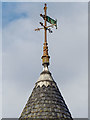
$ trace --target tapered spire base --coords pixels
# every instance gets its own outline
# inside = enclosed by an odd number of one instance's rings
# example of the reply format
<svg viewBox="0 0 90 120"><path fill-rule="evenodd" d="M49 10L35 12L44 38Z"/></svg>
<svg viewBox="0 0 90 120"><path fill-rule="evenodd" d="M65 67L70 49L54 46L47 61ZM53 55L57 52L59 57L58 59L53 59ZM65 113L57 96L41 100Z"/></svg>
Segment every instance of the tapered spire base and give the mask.
<svg viewBox="0 0 90 120"><path fill-rule="evenodd" d="M42 56L42 64L43 66L47 65L48 66L50 64L49 61L50 56Z"/></svg>
<svg viewBox="0 0 90 120"><path fill-rule="evenodd" d="M42 65L45 66L47 65L48 68L50 56L48 54L48 45L47 47L48 43L46 42L44 42L43 51L42 61Z"/></svg>

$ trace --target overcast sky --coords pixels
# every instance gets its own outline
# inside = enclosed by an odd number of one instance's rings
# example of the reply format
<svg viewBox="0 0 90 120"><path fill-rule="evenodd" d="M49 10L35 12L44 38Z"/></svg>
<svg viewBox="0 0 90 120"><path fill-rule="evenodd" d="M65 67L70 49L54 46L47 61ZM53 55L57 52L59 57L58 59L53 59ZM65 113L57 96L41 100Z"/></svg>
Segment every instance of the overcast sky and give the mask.
<svg viewBox="0 0 90 120"><path fill-rule="evenodd" d="M2 28L0 27L0 116L2 115L1 111L2 112L1 108L2 110ZM2 13L2 5L0 1L0 26L3 26L2 25L2 17L1 19Z"/></svg>
<svg viewBox="0 0 90 120"><path fill-rule="evenodd" d="M44 34L43 30L39 32L34 31L35 28L40 27L39 23L42 19L39 14L43 12L44 2L31 2L27 3L23 2L19 3L20 2L13 3L7 2L9 3L3 3L2 10L2 21L3 19L2 26L3 24L2 45L3 50L2 52L3 58L3 62L2 66L3 70L3 117L19 117L28 99L41 72L43 68L41 64L42 49L43 47ZM50 66L49 68L51 72L53 77L57 84L65 100L65 101L69 108L71 113L74 118L83 118L88 117L88 3L72 3L67 2L63 3L58 2L54 3L50 2L51 3L47 3L48 9L48 15L53 18L57 19L58 23L58 29L53 28L53 34L48 34L49 51L50 59Z"/></svg>

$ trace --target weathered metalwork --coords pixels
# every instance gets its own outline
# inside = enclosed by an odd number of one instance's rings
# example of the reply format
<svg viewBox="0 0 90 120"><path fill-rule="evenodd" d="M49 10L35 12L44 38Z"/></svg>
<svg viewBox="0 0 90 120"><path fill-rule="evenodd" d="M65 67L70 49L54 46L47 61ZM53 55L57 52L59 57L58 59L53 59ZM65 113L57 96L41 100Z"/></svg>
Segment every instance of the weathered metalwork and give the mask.
<svg viewBox="0 0 90 120"><path fill-rule="evenodd" d="M44 29L45 35L45 37L43 49L43 56L41 57L42 59L42 64L43 66L47 65L48 67L49 63L49 60L50 56L48 54L48 49L47 36L47 29L49 32L50 33L54 32L49 28L55 26L56 26L56 30L57 28L57 20L52 19L51 17L47 16L47 6L45 3L44 11L44 15L40 14L40 15L44 20L44 25L41 21L40 24L40 25L44 27L42 28L38 28L34 30L37 31L41 31L39 30ZM52 25L47 26L47 22L48 22Z"/></svg>
<svg viewBox="0 0 90 120"><path fill-rule="evenodd" d="M46 16L46 21L50 23L51 24L55 25L56 27L57 30L57 20L55 20L51 18L48 16Z"/></svg>
<svg viewBox="0 0 90 120"><path fill-rule="evenodd" d="M48 16L46 16L46 21L50 23L51 24L56 26L56 30L57 28L57 20L55 20ZM45 21L45 15L40 14L40 15Z"/></svg>

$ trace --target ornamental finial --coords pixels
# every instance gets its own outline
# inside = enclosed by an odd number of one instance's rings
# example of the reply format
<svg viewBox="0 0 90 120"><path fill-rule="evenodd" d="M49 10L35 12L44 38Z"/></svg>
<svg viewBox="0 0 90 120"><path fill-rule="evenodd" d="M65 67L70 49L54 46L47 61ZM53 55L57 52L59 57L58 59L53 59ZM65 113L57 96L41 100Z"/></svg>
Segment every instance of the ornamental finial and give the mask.
<svg viewBox="0 0 90 120"><path fill-rule="evenodd" d="M47 5L45 2L44 11L44 15L40 14L40 15L44 20L44 25L41 21L40 24L40 25L44 27L42 28L38 28L34 30L37 31L41 31L39 30L44 29L44 34L45 32L44 36L45 38L44 37L44 42L43 46L44 44L43 49L43 56L41 57L42 59L42 65L45 67L43 68L47 67L48 68L50 56L48 54L48 49L47 36L47 31L48 29L49 33L52 33L52 30L49 28L55 26L57 30L57 20L55 20L51 18L48 16L47 15ZM52 25L47 26L47 22L51 24Z"/></svg>

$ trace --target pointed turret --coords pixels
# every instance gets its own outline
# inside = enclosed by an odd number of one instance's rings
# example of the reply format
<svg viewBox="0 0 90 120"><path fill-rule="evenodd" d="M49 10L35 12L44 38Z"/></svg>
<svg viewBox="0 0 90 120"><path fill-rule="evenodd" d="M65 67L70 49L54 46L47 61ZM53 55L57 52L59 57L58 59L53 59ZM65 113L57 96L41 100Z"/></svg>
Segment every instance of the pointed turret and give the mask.
<svg viewBox="0 0 90 120"><path fill-rule="evenodd" d="M43 18L45 22L45 25L42 25L44 24L40 22L40 24L44 27L42 28L35 29L35 31L42 29L44 29L45 33L45 37L43 49L42 64L44 67L43 71L41 72L40 76L35 84L35 86L27 102L19 119L21 120L26 119L26 118L31 120L35 119L42 120L72 120L72 118L68 108L62 96L60 91L59 91L58 87L51 74L51 73L48 68L49 62L50 55L49 57L48 53L47 32L47 30L51 31L51 30L47 28L50 27L54 25L57 26L55 21L52 18L52 22L48 20L47 19L47 18L51 18L46 15L46 13L47 8L46 3L44 9L45 15L40 14ZM50 23L54 23L51 26L47 26L46 21L49 21Z"/></svg>

